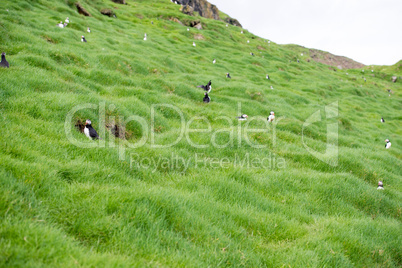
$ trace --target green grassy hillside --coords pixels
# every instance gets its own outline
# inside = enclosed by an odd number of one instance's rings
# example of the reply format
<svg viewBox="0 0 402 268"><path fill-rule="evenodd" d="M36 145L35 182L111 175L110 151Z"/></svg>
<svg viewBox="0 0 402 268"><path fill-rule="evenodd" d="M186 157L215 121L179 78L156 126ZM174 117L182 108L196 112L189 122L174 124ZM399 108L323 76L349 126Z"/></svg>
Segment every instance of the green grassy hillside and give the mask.
<svg viewBox="0 0 402 268"><path fill-rule="evenodd" d="M402 263L401 200L402 115L401 79L392 84L391 76L401 76L400 63L394 66L377 66L351 70L340 70L310 60L308 48L278 45L223 22L184 15L169 0L127 1L129 5L119 5L107 0L80 0L93 17L78 15L73 1L38 0L26 1L3 0L0 6L0 50L5 52L11 68L0 68L0 266L21 267L45 266L138 267L215 267L219 266L280 267L400 267ZM89 118L102 139L91 141L74 126ZM212 79L211 103L203 103L203 89L195 87L206 83ZM174 17L186 24L199 19L204 29L198 30L173 22ZM99 10L111 7L117 18L101 15ZM68 16L70 24L63 30L55 25ZM275 111L275 124L265 124L270 111ZM114 123L120 129L120 139L113 136ZM383 148L387 137L393 143L390 149ZM243 113L250 117L242 122L235 118ZM383 181L385 190L376 190L379 179ZM80 42L81 35L85 35L87 43ZM225 78L228 71L233 79Z"/></svg>

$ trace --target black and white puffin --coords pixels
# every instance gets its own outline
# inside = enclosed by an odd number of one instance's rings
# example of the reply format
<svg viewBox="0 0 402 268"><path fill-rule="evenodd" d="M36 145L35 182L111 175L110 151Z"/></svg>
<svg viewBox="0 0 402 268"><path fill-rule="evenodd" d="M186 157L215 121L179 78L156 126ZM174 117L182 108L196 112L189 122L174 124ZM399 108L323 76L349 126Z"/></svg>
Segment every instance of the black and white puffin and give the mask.
<svg viewBox="0 0 402 268"><path fill-rule="evenodd" d="M203 99L204 104L205 103L209 103L211 101L210 97L209 97L207 92L205 92L204 95L205 95Z"/></svg>
<svg viewBox="0 0 402 268"><path fill-rule="evenodd" d="M1 58L0 67L7 68L9 68L9 63L6 59L5 57L6 53L4 52L1 54Z"/></svg>
<svg viewBox="0 0 402 268"><path fill-rule="evenodd" d="M241 121L247 120L248 116L245 114L240 115L242 116L236 117L236 118Z"/></svg>
<svg viewBox="0 0 402 268"><path fill-rule="evenodd" d="M254 56L254 53L252 52L249 53L251 54L249 55Z"/></svg>
<svg viewBox="0 0 402 268"><path fill-rule="evenodd" d="M275 118L274 112L272 111L271 110L269 117L267 119L268 122L272 122Z"/></svg>
<svg viewBox="0 0 402 268"><path fill-rule="evenodd" d="M383 182L381 181L379 181L378 184L377 190L384 190L383 186Z"/></svg>
<svg viewBox="0 0 402 268"><path fill-rule="evenodd" d="M231 77L229 73L226 74L226 78L232 79L231 78Z"/></svg>
<svg viewBox="0 0 402 268"><path fill-rule="evenodd" d="M266 75L266 79L270 80L270 78L268 74Z"/></svg>
<svg viewBox="0 0 402 268"><path fill-rule="evenodd" d="M382 116L381 121L383 124L385 121Z"/></svg>
<svg viewBox="0 0 402 268"><path fill-rule="evenodd" d="M82 43L83 42L87 42L87 41L83 35L81 38Z"/></svg>
<svg viewBox="0 0 402 268"><path fill-rule="evenodd" d="M213 64L217 63L216 62L216 59L213 59Z"/></svg>
<svg viewBox="0 0 402 268"><path fill-rule="evenodd" d="M385 143L386 141L385 148L388 149L391 147L391 143L388 138L387 140L386 138Z"/></svg>
<svg viewBox="0 0 402 268"><path fill-rule="evenodd" d="M210 80L207 85L203 86L205 85L200 85L196 87L202 88L208 93L210 92L212 87L211 86L211 80Z"/></svg>
<svg viewBox="0 0 402 268"><path fill-rule="evenodd" d="M193 41L193 46L196 47L195 41L194 43Z"/></svg>
<svg viewBox="0 0 402 268"><path fill-rule="evenodd" d="M91 33L90 27L87 27L87 32L90 33Z"/></svg>
<svg viewBox="0 0 402 268"><path fill-rule="evenodd" d="M65 23L69 23L69 18L68 16L65 20Z"/></svg>
<svg viewBox="0 0 402 268"><path fill-rule="evenodd" d="M89 119L87 119L85 125L84 132L86 136L90 139L99 139L99 137L95 129L92 127L91 122Z"/></svg>

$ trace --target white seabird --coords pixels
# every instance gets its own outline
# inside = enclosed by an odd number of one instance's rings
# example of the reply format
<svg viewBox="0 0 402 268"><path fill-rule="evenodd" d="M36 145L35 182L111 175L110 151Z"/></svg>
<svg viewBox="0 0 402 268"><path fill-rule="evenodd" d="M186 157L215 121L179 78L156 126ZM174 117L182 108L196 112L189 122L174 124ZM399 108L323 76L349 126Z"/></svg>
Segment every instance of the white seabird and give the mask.
<svg viewBox="0 0 402 268"><path fill-rule="evenodd" d="M84 132L86 136L90 139L99 139L99 137L96 131L92 126L91 124L91 120L87 119L85 125Z"/></svg>
<svg viewBox="0 0 402 268"><path fill-rule="evenodd" d="M272 122L275 118L274 112L272 111L271 110L269 117L267 119L268 122Z"/></svg>
<svg viewBox="0 0 402 268"><path fill-rule="evenodd" d="M242 121L247 120L248 116L245 114L240 115L242 116L236 117L239 121Z"/></svg>
<svg viewBox="0 0 402 268"><path fill-rule="evenodd" d="M391 143L388 138L387 140L386 138L385 142L386 142L385 148L388 149L391 147Z"/></svg>

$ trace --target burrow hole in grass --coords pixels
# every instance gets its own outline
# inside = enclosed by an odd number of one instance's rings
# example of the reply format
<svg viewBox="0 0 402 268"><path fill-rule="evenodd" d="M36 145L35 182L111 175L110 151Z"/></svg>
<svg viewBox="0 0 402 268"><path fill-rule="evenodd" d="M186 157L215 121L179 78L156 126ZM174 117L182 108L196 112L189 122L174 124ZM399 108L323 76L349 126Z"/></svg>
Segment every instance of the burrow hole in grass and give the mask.
<svg viewBox="0 0 402 268"><path fill-rule="evenodd" d="M106 129L108 129L112 135L113 135L117 138L122 139L129 139L132 137L133 133L132 131L124 129L126 128L124 127L110 122L105 124ZM85 123L85 121L78 119L75 124L76 129L81 133L84 133Z"/></svg>

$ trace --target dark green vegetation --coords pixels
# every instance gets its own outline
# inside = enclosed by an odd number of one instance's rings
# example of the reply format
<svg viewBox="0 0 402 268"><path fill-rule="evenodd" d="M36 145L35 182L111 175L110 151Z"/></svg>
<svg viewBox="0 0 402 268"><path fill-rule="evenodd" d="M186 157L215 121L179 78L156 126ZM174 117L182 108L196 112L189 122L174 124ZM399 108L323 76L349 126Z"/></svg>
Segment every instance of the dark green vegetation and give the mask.
<svg viewBox="0 0 402 268"><path fill-rule="evenodd" d="M10 68L0 70L0 266L26 267L35 266L173 266L364 267L398 267L402 266L401 203L401 155L402 151L401 82L391 83L392 75L402 76L401 63L388 67L376 66L358 70L341 70L308 60L308 49L271 43L233 26L226 27L224 22L186 16L178 11L179 7L168 1L127 1L129 5L119 5L107 0L79 1L93 16L85 17L77 13L73 1L2 1L0 7L0 50L6 52ZM311 155L303 144L321 153L326 152L327 124L337 123L339 153L330 166ZM170 144L180 136L180 116L177 111L165 106L156 107L151 115L152 105L158 103L175 105L191 128L207 129L210 121L212 132L190 133L173 146L166 148L151 148L151 132L157 144ZM249 114L249 121L240 123L244 127L255 116L267 117L271 110L275 111L277 125L266 127L263 121L252 120L250 126L267 129L263 132L237 134L239 124L234 118L242 113ZM126 140L114 139L105 125L134 115L143 118L148 133L135 120L127 124ZM103 140L90 141L74 127L77 121L90 118ZM197 86L212 79L211 104L202 104L203 92ZM198 18L202 22L203 30L190 29L170 20L175 17L186 23ZM325 106L338 102L338 116L325 120ZM303 123L317 111L321 111L322 121L307 126L302 133ZM69 113L76 105L92 103L96 109L87 108L79 110L66 122ZM102 8L112 9L118 18L100 15ZM63 30L55 25L68 16L71 23ZM76 147L69 138L98 148ZM189 162L188 168L171 160L172 156ZM137 148L129 148L144 137L147 143ZM385 191L375 190L378 180L384 181ZM393 143L390 149L384 149L386 137ZM208 146L197 148L188 141ZM233 76L231 80L224 78L227 71ZM79 42L83 34L89 43ZM250 143L268 146L259 149ZM86 31L87 25L93 30L89 35ZM235 134L225 131L232 126ZM387 89L394 91L389 98ZM225 115L231 120L217 118ZM66 134L65 126L73 132Z"/></svg>

